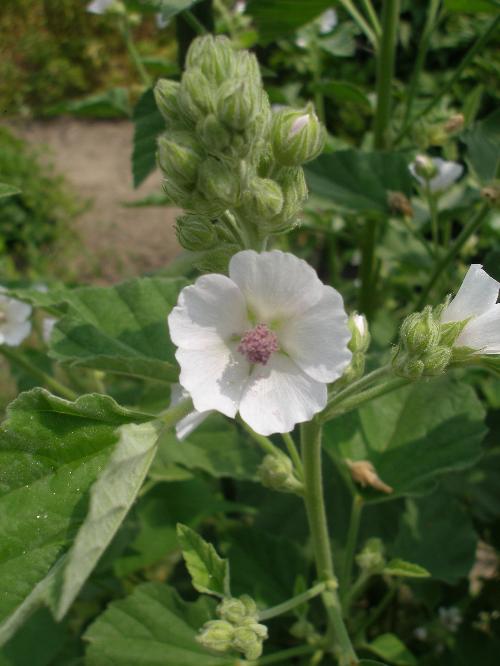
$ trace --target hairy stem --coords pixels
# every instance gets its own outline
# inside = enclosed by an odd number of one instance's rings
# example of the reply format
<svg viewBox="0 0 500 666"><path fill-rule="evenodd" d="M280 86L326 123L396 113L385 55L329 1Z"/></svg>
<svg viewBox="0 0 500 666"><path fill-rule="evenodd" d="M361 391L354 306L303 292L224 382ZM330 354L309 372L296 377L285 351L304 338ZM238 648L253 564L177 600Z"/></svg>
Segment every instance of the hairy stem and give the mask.
<svg viewBox="0 0 500 666"><path fill-rule="evenodd" d="M383 384L378 385L351 396L347 397L338 403L321 413L321 422L324 423L339 415L356 409L363 404L409 384L412 380L400 377L396 377Z"/></svg>
<svg viewBox="0 0 500 666"><path fill-rule="evenodd" d="M241 418L237 417L238 421L243 428L252 438L260 447L265 453L273 455L283 455L282 451L272 443L270 439L264 436L257 433L244 421Z"/></svg>
<svg viewBox="0 0 500 666"><path fill-rule="evenodd" d="M384 0L382 12L382 30L380 48L377 60L377 81L376 86L377 104L374 123L374 147L379 150L384 150L389 147L388 128L390 120L392 101L392 83L394 72L397 31L399 19L399 0Z"/></svg>
<svg viewBox="0 0 500 666"><path fill-rule="evenodd" d="M321 426L316 419L301 425L301 432L302 457L304 469L305 502L315 559L318 578L328 584L335 581L335 576L327 523L323 490L322 469ZM329 646L338 659L340 666L351 666L358 662L343 620L339 598L335 586L331 587L323 592L322 597L328 619L328 625L329 633L333 634L333 645Z"/></svg>
<svg viewBox="0 0 500 666"><path fill-rule="evenodd" d="M294 464L297 473L301 481L303 478L303 467L300 455L293 439L289 433L285 433L281 435L287 448L289 454Z"/></svg>
<svg viewBox="0 0 500 666"><path fill-rule="evenodd" d="M189 414L194 409L192 399L187 398L168 409L158 416L158 419L167 427L172 427L181 419Z"/></svg>
<svg viewBox="0 0 500 666"><path fill-rule="evenodd" d="M134 42L128 19L125 15L121 23L121 31L130 57L135 66L143 84L148 88L152 86L152 81L143 64Z"/></svg>
<svg viewBox="0 0 500 666"><path fill-rule="evenodd" d="M305 603L323 593L326 588L326 583L323 582L316 585L305 592L295 596L280 604L260 612L258 616L259 621L265 621L285 613Z"/></svg>
<svg viewBox="0 0 500 666"><path fill-rule="evenodd" d="M351 0L340 0L340 3L344 8L351 16L354 21L359 27L374 47L376 47L378 42L377 35L375 31L368 23L363 16L358 10L354 4Z"/></svg>
<svg viewBox="0 0 500 666"><path fill-rule="evenodd" d="M353 564L357 545L363 505L363 498L356 494L353 498L350 520L344 559L344 563L340 586L341 598L344 598L350 589Z"/></svg>

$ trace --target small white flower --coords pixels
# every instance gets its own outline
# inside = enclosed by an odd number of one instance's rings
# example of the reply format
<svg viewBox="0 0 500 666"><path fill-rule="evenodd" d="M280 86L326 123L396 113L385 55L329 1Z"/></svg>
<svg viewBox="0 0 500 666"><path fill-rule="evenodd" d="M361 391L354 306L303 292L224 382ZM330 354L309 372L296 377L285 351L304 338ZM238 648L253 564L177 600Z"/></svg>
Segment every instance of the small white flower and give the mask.
<svg viewBox="0 0 500 666"><path fill-rule="evenodd" d="M183 440L193 432L209 415L211 411L198 412L197 410L194 410L176 423L176 434L179 441ZM180 384L176 383L171 386L171 399L170 406L172 407L178 404L183 400L190 397L188 392L182 388Z"/></svg>
<svg viewBox="0 0 500 666"><path fill-rule="evenodd" d="M295 44L301 48L305 48L304 49L308 47L309 41L306 37L302 36L300 36L295 40Z"/></svg>
<svg viewBox="0 0 500 666"><path fill-rule="evenodd" d="M18 346L31 333L31 323L29 319L32 310L31 306L12 298L10 298L3 293L6 290L0 286L0 344L4 344L10 346Z"/></svg>
<svg viewBox="0 0 500 666"><path fill-rule="evenodd" d="M352 317L353 322L360 335L363 337L366 335L368 326L367 327L367 322L366 317L362 314L355 313Z"/></svg>
<svg viewBox="0 0 500 666"><path fill-rule="evenodd" d="M436 170L436 174L429 181L429 187L432 193L439 192L447 189L460 178L463 172L463 165L452 161L446 161L440 158L427 158ZM409 169L412 174L421 185L426 186L427 180L417 172L417 159L409 165Z"/></svg>
<svg viewBox="0 0 500 666"><path fill-rule="evenodd" d="M458 322L469 319L454 344L455 347L466 347L476 350L482 354L500 354L500 306L497 302L500 288L500 283L485 272L480 264L471 265L457 294L441 315L441 323Z"/></svg>
<svg viewBox="0 0 500 666"><path fill-rule="evenodd" d="M54 327L58 320L52 317L47 317L43 319L42 326L42 337L45 343L46 344L50 344L49 343Z"/></svg>
<svg viewBox="0 0 500 666"><path fill-rule="evenodd" d="M229 277L214 273L200 277L195 284L182 290L177 305L168 317L171 338L178 347L176 356L181 368L179 382L189 393L198 412L215 410L234 418L237 412L258 434L267 435L291 431L296 423L307 421L325 407L327 398L326 384L339 378L351 361L351 353L348 348L350 333L341 295L334 288L322 284L314 270L305 262L290 254L277 251L258 253L248 250L234 254L229 266Z"/></svg>
<svg viewBox="0 0 500 666"><path fill-rule="evenodd" d="M322 13L318 19L319 23L319 30L320 34L327 34L337 26L338 22L338 17L337 13L334 9L330 9Z"/></svg>

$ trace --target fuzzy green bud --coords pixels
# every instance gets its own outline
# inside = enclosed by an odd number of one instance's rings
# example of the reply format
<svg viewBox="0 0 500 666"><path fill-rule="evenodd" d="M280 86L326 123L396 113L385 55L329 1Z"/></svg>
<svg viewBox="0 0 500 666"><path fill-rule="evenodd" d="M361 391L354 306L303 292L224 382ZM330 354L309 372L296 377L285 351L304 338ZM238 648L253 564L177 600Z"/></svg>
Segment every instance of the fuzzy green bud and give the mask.
<svg viewBox="0 0 500 666"><path fill-rule="evenodd" d="M205 76L200 70L195 69L185 71L182 77L179 92L178 102L181 112L185 113L192 122L196 122L214 110L214 90Z"/></svg>
<svg viewBox="0 0 500 666"><path fill-rule="evenodd" d="M431 158L426 155L417 155L414 161L414 165L415 173L417 174L426 180L430 180L436 176L438 172L438 168L434 163Z"/></svg>
<svg viewBox="0 0 500 666"><path fill-rule="evenodd" d="M243 595L239 598L226 598L218 605L217 610L218 615L223 619L236 625L239 625L249 618L256 621L258 614L257 607L254 600L249 595Z"/></svg>
<svg viewBox="0 0 500 666"><path fill-rule="evenodd" d="M285 109L274 114L271 131L271 137L274 155L279 164L287 166L298 166L311 160L318 156L323 149L326 137L326 132L315 113L312 105L308 105L304 110Z"/></svg>
<svg viewBox="0 0 500 666"><path fill-rule="evenodd" d="M200 141L206 150L211 153L217 153L224 154L231 143L231 134L218 120L214 114L210 114L198 122L196 128L197 135Z"/></svg>
<svg viewBox="0 0 500 666"><path fill-rule="evenodd" d="M303 486L294 475L293 463L285 454L277 453L275 454L269 454L264 457L263 461L257 470L260 481L264 486L280 492L289 492L301 494Z"/></svg>
<svg viewBox="0 0 500 666"><path fill-rule="evenodd" d="M419 358L412 357L405 353L403 353L398 350L393 359L392 365L394 373L399 376L412 380L416 380L423 376L425 368L424 362Z"/></svg>
<svg viewBox="0 0 500 666"><path fill-rule="evenodd" d="M186 249L192 251L202 251L212 248L216 244L218 239L215 227L211 220L198 215L187 214L177 218L176 233L180 245Z"/></svg>
<svg viewBox="0 0 500 666"><path fill-rule="evenodd" d="M232 648L235 632L234 626L229 622L222 620L214 620L206 623L202 628L196 639L203 647L218 652L226 652Z"/></svg>
<svg viewBox="0 0 500 666"><path fill-rule="evenodd" d="M221 161L212 157L208 157L201 165L199 170L198 185L198 190L208 199L214 199L228 206L232 206L238 203L240 182L239 175L227 165Z"/></svg>
<svg viewBox="0 0 500 666"><path fill-rule="evenodd" d="M360 553L355 558L358 565L363 572L373 572L381 571L385 565L384 549L382 541L378 538L371 538L366 542L364 547Z"/></svg>
<svg viewBox="0 0 500 666"><path fill-rule="evenodd" d="M248 189L244 192L243 197L242 208L246 217L258 225L263 220L268 220L278 214L279 214L283 206L283 194L279 185L274 181L270 179L258 178L254 178L251 182Z"/></svg>
<svg viewBox="0 0 500 666"><path fill-rule="evenodd" d="M230 40L224 36L215 37L211 35L196 38L190 45L186 58L186 68L199 68L210 82L220 84L235 76L236 64L237 58Z"/></svg>
<svg viewBox="0 0 500 666"><path fill-rule="evenodd" d="M407 351L413 354L422 354L433 350L437 345L439 341L441 331L439 322L435 319L431 306L426 306L422 312L413 313L406 318L401 326L400 335L401 344Z"/></svg>
<svg viewBox="0 0 500 666"><path fill-rule="evenodd" d="M249 620L234 629L232 647L236 650L243 653L246 659L250 661L256 660L261 656L263 649L263 642L268 636L267 626L258 623L254 620Z"/></svg>
<svg viewBox="0 0 500 666"><path fill-rule="evenodd" d="M179 120L179 109L177 100L179 95L180 84L177 82L165 79L160 79L156 84L154 90L154 94L157 107L167 123L167 124L171 125Z"/></svg>
<svg viewBox="0 0 500 666"><path fill-rule="evenodd" d="M445 346L439 346L423 356L422 360L424 364L424 374L427 376L435 376L443 374L451 361L453 354L452 348Z"/></svg>
<svg viewBox="0 0 500 666"><path fill-rule="evenodd" d="M179 185L188 187L195 184L197 177L198 168L203 157L203 151L200 145L192 135L188 132L179 131L170 133L161 137L158 142L158 161L161 168L167 177Z"/></svg>
<svg viewBox="0 0 500 666"><path fill-rule="evenodd" d="M190 208L190 203L192 199L192 191L187 187L182 186L168 178L162 181L162 187L166 195L168 196L172 203L180 207L186 208Z"/></svg>
<svg viewBox="0 0 500 666"><path fill-rule="evenodd" d="M216 105L217 115L220 121L232 129L241 131L250 125L254 120L258 114L261 107L261 102L262 92L260 86L256 86L250 81L236 79L225 81L219 89L217 93Z"/></svg>
<svg viewBox="0 0 500 666"><path fill-rule="evenodd" d="M256 57L248 51L241 51L236 54L236 69L237 75L240 79L244 79L256 86L261 86L262 82L259 64Z"/></svg>
<svg viewBox="0 0 500 666"><path fill-rule="evenodd" d="M196 266L202 273L216 273L227 274L228 270L229 262L233 255L241 249L237 244L224 243L208 251L200 258L196 261Z"/></svg>

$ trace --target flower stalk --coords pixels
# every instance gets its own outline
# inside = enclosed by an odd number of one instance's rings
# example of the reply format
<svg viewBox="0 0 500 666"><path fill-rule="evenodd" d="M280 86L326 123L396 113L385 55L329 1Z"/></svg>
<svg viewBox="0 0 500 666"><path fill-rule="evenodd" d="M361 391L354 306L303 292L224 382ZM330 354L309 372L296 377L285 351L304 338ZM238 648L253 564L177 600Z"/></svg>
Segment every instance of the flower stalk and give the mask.
<svg viewBox="0 0 500 666"><path fill-rule="evenodd" d="M314 586L305 592L295 596L280 604L260 612L258 615L258 621L263 622L283 614L309 601L323 593L327 588L327 584L323 582Z"/></svg>

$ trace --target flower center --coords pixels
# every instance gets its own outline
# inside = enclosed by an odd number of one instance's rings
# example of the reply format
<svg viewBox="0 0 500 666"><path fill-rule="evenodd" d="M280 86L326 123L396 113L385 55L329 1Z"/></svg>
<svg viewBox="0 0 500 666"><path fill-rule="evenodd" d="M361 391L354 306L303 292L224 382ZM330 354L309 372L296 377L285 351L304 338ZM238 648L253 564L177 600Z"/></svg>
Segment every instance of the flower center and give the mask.
<svg viewBox="0 0 500 666"><path fill-rule="evenodd" d="M237 349L240 353L246 357L250 363L259 363L265 366L273 353L279 350L278 338L274 332L270 330L266 324L260 323L253 328L245 332L242 337Z"/></svg>

